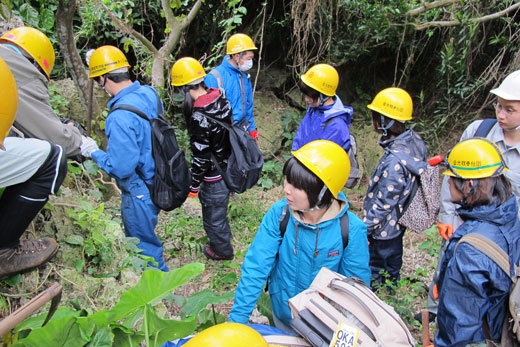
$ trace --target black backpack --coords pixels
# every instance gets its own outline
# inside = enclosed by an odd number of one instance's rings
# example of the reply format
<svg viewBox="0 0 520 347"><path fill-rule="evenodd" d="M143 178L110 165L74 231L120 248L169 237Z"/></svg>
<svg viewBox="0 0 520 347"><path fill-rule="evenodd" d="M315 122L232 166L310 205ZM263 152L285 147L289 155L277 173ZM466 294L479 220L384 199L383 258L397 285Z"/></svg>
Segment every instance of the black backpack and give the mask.
<svg viewBox="0 0 520 347"><path fill-rule="evenodd" d="M152 133L152 152L155 163L154 179L152 184L147 186L150 191L152 200L157 207L166 211L170 211L182 205L188 196L191 183L191 176L185 156L184 152L179 148L173 127L169 124L164 115L164 111L159 97L154 89L157 96L158 104L157 106L158 112L157 118L149 118L140 110L130 105L122 104L117 105L110 110L109 114L117 110L127 110L150 122ZM142 177L140 173L136 170L139 176Z"/></svg>
<svg viewBox="0 0 520 347"><path fill-rule="evenodd" d="M255 142L246 130L239 126L227 124L210 117L206 117L215 122L228 130L231 149L231 153L228 159L227 167L224 172L212 152L212 160L220 174L221 174L229 190L236 193L241 193L255 185L258 181L260 177L264 161L262 153Z"/></svg>

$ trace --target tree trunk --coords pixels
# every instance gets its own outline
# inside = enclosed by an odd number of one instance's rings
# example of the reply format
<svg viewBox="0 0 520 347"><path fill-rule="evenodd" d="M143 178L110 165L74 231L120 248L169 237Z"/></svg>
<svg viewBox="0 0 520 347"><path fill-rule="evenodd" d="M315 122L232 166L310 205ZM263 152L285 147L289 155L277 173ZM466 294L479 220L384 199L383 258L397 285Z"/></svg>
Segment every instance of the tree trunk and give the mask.
<svg viewBox="0 0 520 347"><path fill-rule="evenodd" d="M85 64L82 60L80 55L75 45L73 27L73 20L76 9L76 0L59 0L58 9L56 13L56 27L59 45L67 67L78 90L79 98L86 112L87 111L88 97L88 74L85 68ZM93 102L92 109L95 114L100 114L102 111L95 97L92 101Z"/></svg>

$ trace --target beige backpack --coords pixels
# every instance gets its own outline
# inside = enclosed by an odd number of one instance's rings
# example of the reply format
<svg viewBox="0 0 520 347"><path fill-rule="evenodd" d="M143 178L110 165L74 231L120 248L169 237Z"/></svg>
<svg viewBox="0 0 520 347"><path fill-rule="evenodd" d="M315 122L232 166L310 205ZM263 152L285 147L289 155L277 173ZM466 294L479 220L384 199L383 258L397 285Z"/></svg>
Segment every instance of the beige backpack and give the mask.
<svg viewBox="0 0 520 347"><path fill-rule="evenodd" d="M289 300L289 304L293 317L291 326L314 346L389 346L393 347L404 346L415 346L415 341L405 324L393 308L378 298L361 280L354 277L348 278L323 267L318 274L308 289Z"/></svg>

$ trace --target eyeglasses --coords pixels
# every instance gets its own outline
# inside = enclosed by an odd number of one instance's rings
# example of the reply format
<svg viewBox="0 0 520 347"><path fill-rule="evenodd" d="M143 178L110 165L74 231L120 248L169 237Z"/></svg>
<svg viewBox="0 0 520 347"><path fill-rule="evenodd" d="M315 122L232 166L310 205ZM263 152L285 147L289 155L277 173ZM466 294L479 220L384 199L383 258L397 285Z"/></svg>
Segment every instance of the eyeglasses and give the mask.
<svg viewBox="0 0 520 347"><path fill-rule="evenodd" d="M516 113L519 113L520 111L512 111L514 110L504 108L499 102L495 102L493 105L497 114L501 114L499 113L504 112L507 116L511 116Z"/></svg>

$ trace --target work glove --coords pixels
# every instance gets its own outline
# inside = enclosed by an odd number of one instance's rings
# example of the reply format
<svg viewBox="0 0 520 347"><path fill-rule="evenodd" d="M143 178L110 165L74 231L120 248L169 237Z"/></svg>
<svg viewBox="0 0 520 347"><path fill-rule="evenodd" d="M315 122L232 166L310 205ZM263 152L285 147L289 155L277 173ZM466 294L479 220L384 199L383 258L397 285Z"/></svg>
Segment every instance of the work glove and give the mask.
<svg viewBox="0 0 520 347"><path fill-rule="evenodd" d="M93 138L82 136L82 141L80 147L81 154L85 157L90 158L92 153L98 150L99 150L99 148Z"/></svg>
<svg viewBox="0 0 520 347"><path fill-rule="evenodd" d="M437 284L435 284L432 291L433 297L435 300L439 300L439 296Z"/></svg>
<svg viewBox="0 0 520 347"><path fill-rule="evenodd" d="M439 222L437 226L440 236L447 240L453 235L453 225L450 225Z"/></svg>
<svg viewBox="0 0 520 347"><path fill-rule="evenodd" d="M254 131L249 131L250 136L256 141L258 141L258 131L256 130L252 130Z"/></svg>

